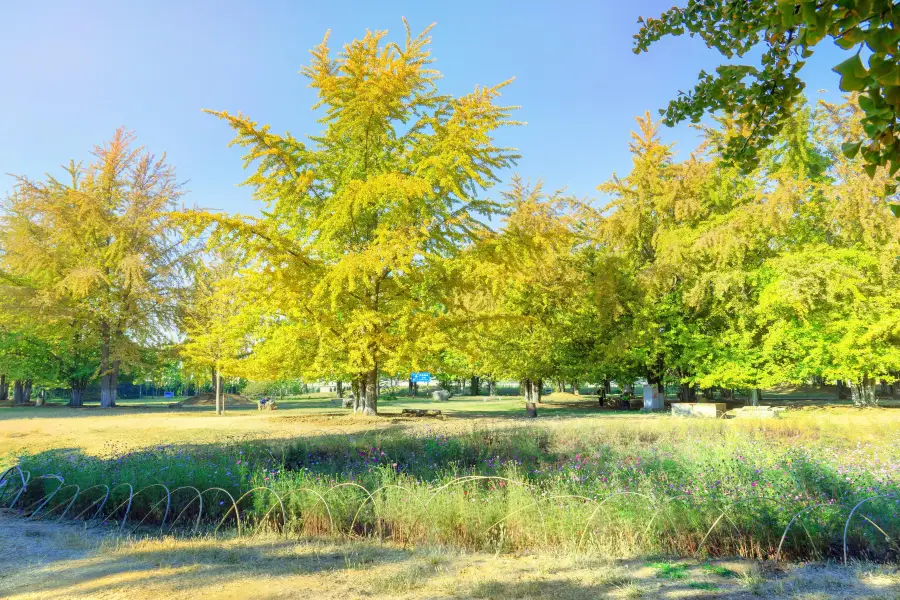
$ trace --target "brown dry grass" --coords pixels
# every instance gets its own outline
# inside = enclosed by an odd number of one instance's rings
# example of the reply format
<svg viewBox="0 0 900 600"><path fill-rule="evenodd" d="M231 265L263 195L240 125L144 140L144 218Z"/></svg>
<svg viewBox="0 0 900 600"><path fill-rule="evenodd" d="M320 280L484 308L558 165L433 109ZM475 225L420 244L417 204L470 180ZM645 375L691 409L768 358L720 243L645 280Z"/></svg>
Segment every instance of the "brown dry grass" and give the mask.
<svg viewBox="0 0 900 600"><path fill-rule="evenodd" d="M772 420L728 420L680 419L658 414L603 412L561 413L546 409L537 420L525 420L517 410L507 414L484 416L459 410L440 420L403 417L399 414L404 405L385 407L382 416L374 418L355 416L339 408L309 410L300 403L275 412L241 409L228 411L225 416L216 416L212 407L200 406L173 410L124 408L75 410L61 407L35 408L0 408L0 467L21 453L70 448L97 456L167 444L204 444L238 440L268 440L274 445L294 437L357 432L390 428L412 431L425 429L452 434L479 428L501 428L527 425L576 431L601 429L613 440L618 437L639 438L648 442L661 437L722 434L731 429L746 431L765 440L776 438L794 443L823 438L836 444L879 443L895 440L900 430L900 409L819 408L789 411L784 418ZM415 405L418 407L447 408L445 403ZM469 403L474 412L483 404L479 401ZM459 401L458 406L464 409L468 406Z"/></svg>
<svg viewBox="0 0 900 600"><path fill-rule="evenodd" d="M842 598L900 598L900 574L894 569L861 564L848 569L831 566L803 566L775 572L755 563L720 562L710 565L695 561L661 562L616 562L577 557L541 556L499 556L461 553L438 549L412 551L373 543L259 537L246 539L127 539L70 526L31 522L0 515L0 596L9 600L102 599L142 600L212 598L318 598L322 599L383 598L539 599L574 600L593 598L781 598L831 600Z"/></svg>

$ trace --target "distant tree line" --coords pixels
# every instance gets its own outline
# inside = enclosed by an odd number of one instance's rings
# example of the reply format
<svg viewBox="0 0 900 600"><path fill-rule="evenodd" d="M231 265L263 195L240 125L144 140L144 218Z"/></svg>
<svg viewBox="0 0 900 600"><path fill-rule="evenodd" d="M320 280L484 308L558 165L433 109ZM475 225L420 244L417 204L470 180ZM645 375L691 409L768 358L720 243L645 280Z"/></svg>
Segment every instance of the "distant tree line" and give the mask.
<svg viewBox="0 0 900 600"><path fill-rule="evenodd" d="M745 118L727 111L710 126L698 126L703 141L692 155L680 158L661 139L650 115L641 116L631 142L632 169L599 185L600 199L576 198L515 177L497 197L488 191L518 159L517 151L496 144L496 130L516 125L513 108L496 103L505 82L457 97L439 93L426 31L416 37L408 29L404 44L388 43L385 32L373 31L332 56L325 39L303 72L317 93L323 131L304 140L276 133L239 113L213 112L236 132L234 143L246 149L247 184L266 207L257 218L180 207L181 190L170 165L133 144L132 135L120 130L87 167L70 163L65 180L19 178L0 219L0 371L20 402L34 385L69 387L73 406L81 405L86 387L98 381L102 406L113 406L121 373L136 381L165 378L221 391L223 378L271 383L271 390L293 389L296 381L342 381L353 394L356 411L376 415L381 377L428 370L444 380L467 379L476 393L502 380L517 380L532 411L549 381L565 390L590 381L606 391L614 380L627 390L640 378L657 386L676 385L683 400L740 388L757 399L759 389L783 383L840 382L859 406L875 404L877 384L900 380L900 219L893 218L883 192L893 181L889 166L856 160L845 150L866 131L867 119L856 94L840 104L805 105L801 98L750 160L734 161L734 141L750 134Z"/></svg>

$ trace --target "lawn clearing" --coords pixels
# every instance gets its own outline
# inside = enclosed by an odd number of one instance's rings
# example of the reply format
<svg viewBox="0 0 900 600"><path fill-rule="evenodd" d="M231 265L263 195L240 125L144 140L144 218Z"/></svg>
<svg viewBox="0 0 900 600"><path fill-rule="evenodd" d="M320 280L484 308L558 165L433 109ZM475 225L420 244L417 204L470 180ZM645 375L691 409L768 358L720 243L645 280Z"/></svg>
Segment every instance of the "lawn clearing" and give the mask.
<svg viewBox="0 0 900 600"><path fill-rule="evenodd" d="M304 540L341 546L379 542L411 556L423 548L443 548L463 556L540 556L543 560L582 556L594 560L625 560L630 565L608 593L625 597L656 592L632 576L643 569L656 586L678 585L692 594L720 594L739 586L769 585L771 577L704 561L704 557L772 559L791 516L808 509L785 538L781 557L797 560L841 560L841 534L850 506L869 496L890 496L868 502L847 530L850 557L892 561L896 551L870 522L897 537L898 411L841 409L793 410L772 421L707 420L598 410L593 406L544 406L538 421L523 419L520 400L464 398L441 404L419 399L388 401L382 417L354 417L326 397L281 400L278 412L238 409L216 418L212 407L92 409L41 408L0 409L0 449L7 465L19 461L34 474L57 473L83 491L99 485L132 484L134 497L122 486L113 490L105 515L109 524L125 520L124 532L158 535L160 529L180 536L172 541L146 540L140 544L198 544L185 536L199 523L200 534L216 526L229 539L237 532L231 501L219 492L204 492L204 509L198 513L195 493L172 493L173 513L163 514L165 491L185 486L226 489L238 503L244 539L227 542L239 546L264 538L286 544ZM412 560L395 573L379 568L379 584L367 577L359 593L421 593L418 579L455 581L448 575L427 575L429 567ZM576 598L571 583L502 580L469 589L470 597L537 597L538 592ZM48 480L31 483L19 507L32 506L58 485ZM431 419L398 416L403 407L442 409L445 418ZM57 518L73 492L71 487L48 506L40 518ZM70 517L96 499L86 494L74 501ZM497 596L495 586L514 591Z"/></svg>

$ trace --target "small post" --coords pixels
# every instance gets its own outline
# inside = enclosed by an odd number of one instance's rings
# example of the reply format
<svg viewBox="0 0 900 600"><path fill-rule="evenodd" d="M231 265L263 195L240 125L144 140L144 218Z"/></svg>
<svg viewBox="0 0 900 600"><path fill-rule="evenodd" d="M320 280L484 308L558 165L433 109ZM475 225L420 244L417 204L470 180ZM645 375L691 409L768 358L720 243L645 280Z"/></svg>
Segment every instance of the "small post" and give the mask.
<svg viewBox="0 0 900 600"><path fill-rule="evenodd" d="M216 414L220 415L224 413L224 409L222 400L221 395L221 377L220 372L216 371L215 385L216 407Z"/></svg>

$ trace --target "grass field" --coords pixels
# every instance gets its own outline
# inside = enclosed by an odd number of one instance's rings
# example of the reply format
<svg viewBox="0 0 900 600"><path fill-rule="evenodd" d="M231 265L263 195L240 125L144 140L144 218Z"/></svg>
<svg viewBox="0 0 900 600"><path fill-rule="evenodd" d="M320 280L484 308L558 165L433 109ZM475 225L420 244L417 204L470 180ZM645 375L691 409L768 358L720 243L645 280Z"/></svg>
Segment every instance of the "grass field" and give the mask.
<svg viewBox="0 0 900 600"><path fill-rule="evenodd" d="M900 411L889 409L814 408L791 410L779 420L693 420L599 409L594 400L551 395L536 421L523 419L521 398L455 398L446 404L407 398L382 402L380 418L353 417L331 397L316 395L283 400L275 412L240 407L218 418L211 407L167 408L172 399L109 410L56 407L0 408L0 464L22 463L34 473L57 473L82 487L127 481L136 486L220 488L247 496L240 504L244 537L238 538L225 500L211 494L199 516L192 507L162 539L145 525L167 521L152 491L135 496L125 529L51 524L62 508L38 522L7 515L0 522L0 545L15 547L0 564L0 597L186 597L199 589L213 597L241 597L250 581L261 590L259 597L288 597L299 588L316 597L503 598L698 597L895 598L900 590L895 568L858 563L846 570L836 567L847 506L871 496L890 496L868 502L848 531L851 557L890 563L896 560L898 476L900 472ZM783 546L787 557L815 564L770 567L768 562L790 517L809 508ZM402 408L442 409L443 419L400 417ZM211 526L225 518L218 541L210 537ZM189 535L194 517L204 521L197 536ZM26 497L51 488L32 484ZM124 508L108 516L108 521L122 519Z"/></svg>
<svg viewBox="0 0 900 600"><path fill-rule="evenodd" d="M404 429L417 429L422 426L461 432L476 423L482 426L521 424L524 410L521 398L505 396L488 400L482 397L455 397L448 402L436 403L425 397L382 400L380 407L383 417L375 420L360 419L349 414L331 394L312 394L278 400L278 411L257 411L253 406L228 409L225 419L217 418L211 406L169 409L168 405L183 398L146 398L121 401L119 407L107 410L94 405L73 411L61 403L52 403L39 409L32 407L0 407L0 461L10 462L20 452L62 448L76 448L97 456L126 449L136 449L164 444L201 443L256 439L277 441L315 432L340 432L361 431L400 425ZM620 413L596 410L597 404L595 400L580 400L580 407L553 403L552 395L542 407L541 416L553 418L600 415L607 419L625 419L646 418L636 413ZM420 421L401 418L400 413L404 408L437 408L452 419Z"/></svg>

